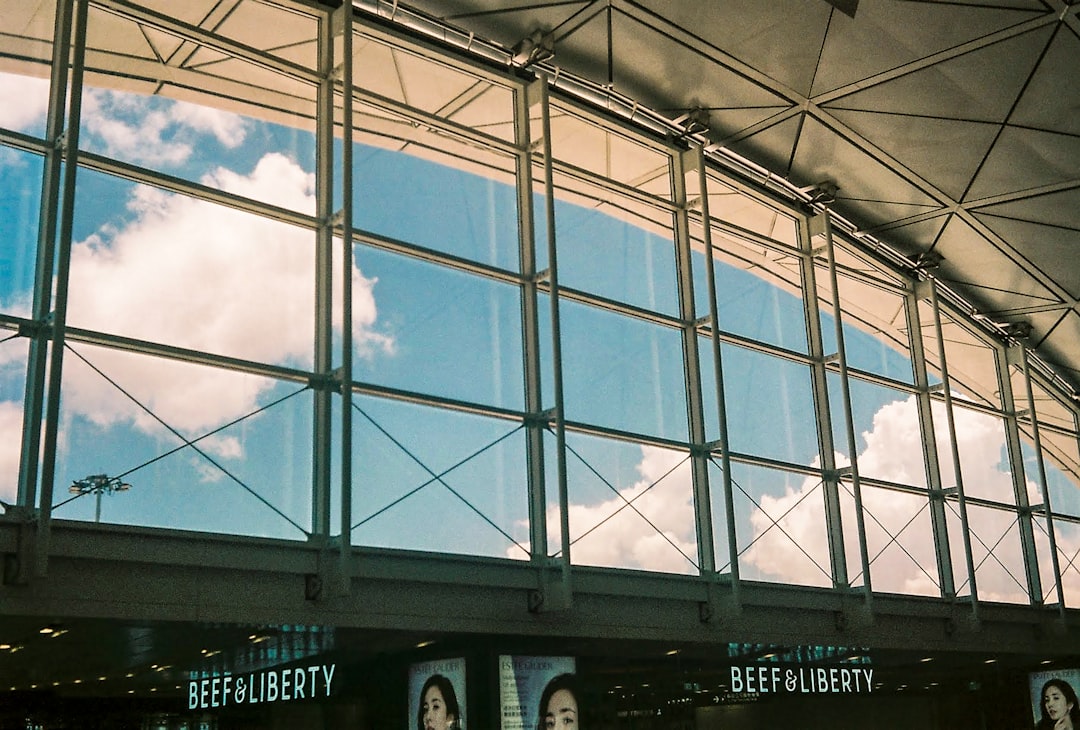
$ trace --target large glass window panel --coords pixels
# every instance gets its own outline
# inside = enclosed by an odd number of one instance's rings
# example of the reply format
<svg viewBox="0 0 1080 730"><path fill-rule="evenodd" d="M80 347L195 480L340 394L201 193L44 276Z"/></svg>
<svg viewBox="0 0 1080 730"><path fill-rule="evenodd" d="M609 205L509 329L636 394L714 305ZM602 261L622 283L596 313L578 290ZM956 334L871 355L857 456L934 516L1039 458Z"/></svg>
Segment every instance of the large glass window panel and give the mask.
<svg viewBox="0 0 1080 730"><path fill-rule="evenodd" d="M997 354L994 347L943 311L941 315L941 328L953 396L997 408L1001 407L997 365ZM928 366L933 374L940 377L941 369L941 354L934 328L933 310L928 303L921 301L919 305L919 317L923 332L923 343Z"/></svg>
<svg viewBox="0 0 1080 730"><path fill-rule="evenodd" d="M923 443L915 395L849 376L848 382L851 399L859 472L862 476L896 483L926 487L926 482ZM829 373L828 380L835 450L849 457L847 437L840 378L839 374Z"/></svg>
<svg viewBox="0 0 1080 730"><path fill-rule="evenodd" d="M819 452L815 427L816 419L810 381L810 372L807 366L744 348L723 344L722 351L730 449L736 452L761 456L807 466L816 463Z"/></svg>
<svg viewBox="0 0 1080 730"><path fill-rule="evenodd" d="M972 548L980 600L1016 603L1027 603L1029 599L1027 590L1024 566L1020 544L1020 536L1018 516L1015 512L982 507L968 504L968 514L972 537Z"/></svg>
<svg viewBox="0 0 1080 730"><path fill-rule="evenodd" d="M652 324L593 307L564 301L560 307L565 414L567 419L633 432L680 440L687 439L686 405L680 333L676 330Z"/></svg>
<svg viewBox="0 0 1080 730"><path fill-rule="evenodd" d="M660 198L671 199L671 186L668 174L671 159L668 154L631 139L617 131L587 118L568 105L556 102L552 104L550 118L552 155L555 159ZM533 120L532 133L533 139L542 139L542 130L537 117Z"/></svg>
<svg viewBox="0 0 1080 730"><path fill-rule="evenodd" d="M288 209L314 215L314 85L160 32L148 35L139 24L108 11L92 8L89 15L87 64L90 71L83 91L80 144L83 150ZM157 46L171 50L169 66L162 65ZM169 78L169 84L160 84L158 78Z"/></svg>
<svg viewBox="0 0 1080 730"><path fill-rule="evenodd" d="M707 177L709 214L711 218L721 221L769 238L795 248L798 244L797 223L791 215L784 213L726 182L718 175L710 171Z"/></svg>
<svg viewBox="0 0 1080 730"><path fill-rule="evenodd" d="M964 490L967 496L985 499L1007 504L1015 504L1015 490L1013 484L1012 471L1006 447L1004 423L1002 419L988 414L954 405L955 428ZM954 463L943 406L935 404L934 415L939 460L943 484L947 488L954 486Z"/></svg>
<svg viewBox="0 0 1080 730"><path fill-rule="evenodd" d="M807 342L804 307L800 294L800 266L798 257L751 242L725 235L715 228L712 235L715 287L720 330L799 352L807 352ZM698 316L705 316L709 311L708 299L709 291L703 245L697 236L693 259L695 296Z"/></svg>
<svg viewBox="0 0 1080 730"><path fill-rule="evenodd" d="M318 48L317 44L318 14L303 11L297 6L259 0L243 0L230 7L220 20L212 15L208 20L214 23L213 31L217 34L262 52L314 70L317 65Z"/></svg>
<svg viewBox="0 0 1080 730"><path fill-rule="evenodd" d="M581 290L650 310L677 316L678 302L674 244L670 213L666 215L667 228L633 214L634 202L593 186L575 185L576 196L573 201L557 198L555 216L559 282L561 286ZM556 183L568 186L575 184L560 175ZM666 214L654 214L662 219Z"/></svg>
<svg viewBox="0 0 1080 730"><path fill-rule="evenodd" d="M688 452L678 451L570 434L567 439L567 463L571 560L576 564L682 573L696 573L698 559L690 460ZM557 524L558 512L549 510L547 517L551 546L557 546L551 523Z"/></svg>
<svg viewBox="0 0 1080 730"><path fill-rule="evenodd" d="M518 288L416 259L359 245L355 253L363 271L375 283L374 294L366 292L372 320L377 306L378 338L357 342L358 356L353 362L356 379L379 385L508 408L523 407L520 293Z"/></svg>
<svg viewBox="0 0 1080 730"><path fill-rule="evenodd" d="M18 336L15 331L0 327L0 500L12 505L16 500L22 430L25 375L27 362L28 340Z"/></svg>
<svg viewBox="0 0 1080 730"><path fill-rule="evenodd" d="M1032 522L1042 594L1036 598L1046 604L1054 604L1058 603L1057 582L1054 573L1053 557L1050 545L1048 522L1044 516L1036 514L1032 518ZM1063 570L1066 564L1061 564Z"/></svg>
<svg viewBox="0 0 1080 730"><path fill-rule="evenodd" d="M518 423L371 397L355 397L354 401L353 506L352 542L359 545L527 559L529 547L528 494L526 482L525 431Z"/></svg>
<svg viewBox="0 0 1080 730"><path fill-rule="evenodd" d="M77 188L75 236L72 252L68 323L73 326L269 363L302 366L309 364L313 353L314 232L194 198L167 192L81 169ZM374 321L374 302L357 297L353 334L363 340ZM354 271L354 285L370 294L374 282ZM290 183L277 177L274 182L280 189ZM248 179L262 175L257 169Z"/></svg>
<svg viewBox="0 0 1080 730"><path fill-rule="evenodd" d="M796 474L737 462L732 462L732 475L740 574L742 579L817 586L832 586L832 581L825 518L823 484L820 477Z"/></svg>
<svg viewBox="0 0 1080 730"><path fill-rule="evenodd" d="M30 316L36 258L43 159L39 156L0 146L0 312L20 316Z"/></svg>
<svg viewBox="0 0 1080 730"><path fill-rule="evenodd" d="M914 381L908 341L905 298L895 291L838 270L837 283L843 318L846 362L849 367L860 369L908 383ZM824 272L820 272L817 283L820 289ZM829 334L834 336L835 326Z"/></svg>
<svg viewBox="0 0 1080 730"><path fill-rule="evenodd" d="M1040 433L1040 442L1043 448L1044 464L1051 507L1054 513L1075 516L1080 516L1080 488L1077 475L1080 474L1080 459L1076 435L1072 433L1060 433L1044 428ZM1025 454L1025 464L1031 463L1031 467L1027 469L1029 483L1037 478L1036 464L1029 460L1035 456L1033 451ZM1041 494L1031 500L1036 505L1042 502Z"/></svg>
<svg viewBox="0 0 1080 730"><path fill-rule="evenodd" d="M458 158L416 143L391 146L390 141L365 132L358 136L365 141L354 147L354 194L356 225L364 231L513 271L519 268L518 217L512 158L491 154L482 155L485 164L463 164ZM442 148L468 154L469 148L458 149L442 141Z"/></svg>
<svg viewBox="0 0 1080 730"><path fill-rule="evenodd" d="M363 35L361 31L354 40L354 83L360 88L382 97L506 141L514 140L513 107L513 91L434 57L429 51L421 54L405 48L392 46L381 40Z"/></svg>
<svg viewBox="0 0 1080 730"><path fill-rule="evenodd" d="M100 501L100 520L115 523L305 540L311 526L311 394L302 384L278 382L258 376L69 342L65 356L54 510L55 518L96 520ZM100 473L127 482L132 488L115 494L72 496L66 486Z"/></svg>
<svg viewBox="0 0 1080 730"><path fill-rule="evenodd" d="M1062 585L1066 605L1071 608L1080 607L1080 524L1071 521L1055 520L1054 527Z"/></svg>
<svg viewBox="0 0 1080 730"><path fill-rule="evenodd" d="M862 483L861 488L864 524L873 591L914 595L939 596L940 590L928 495L875 487ZM851 483L842 482L840 488L846 556L853 585L861 585L863 581L854 498Z"/></svg>
<svg viewBox="0 0 1080 730"><path fill-rule="evenodd" d="M0 64L0 128L40 137L44 136L48 105L50 68L54 27L54 2L16 2L7 4L4 9L3 22L0 26L0 46L4 49Z"/></svg>
<svg viewBox="0 0 1080 730"><path fill-rule="evenodd" d="M713 537L714 559L717 571L722 574L730 574L732 569L732 559L730 548L728 517L728 512L723 473L719 457L709 460L708 468L709 490Z"/></svg>
<svg viewBox="0 0 1080 730"><path fill-rule="evenodd" d="M1032 381L1031 387L1036 417L1040 423L1059 429L1074 431L1077 426L1075 412L1053 393L1049 389L1042 387L1038 382ZM1010 368L1015 405L1017 411L1025 421L1030 421L1031 416L1024 413L1029 407L1026 387L1024 383L1023 371L1019 368Z"/></svg>

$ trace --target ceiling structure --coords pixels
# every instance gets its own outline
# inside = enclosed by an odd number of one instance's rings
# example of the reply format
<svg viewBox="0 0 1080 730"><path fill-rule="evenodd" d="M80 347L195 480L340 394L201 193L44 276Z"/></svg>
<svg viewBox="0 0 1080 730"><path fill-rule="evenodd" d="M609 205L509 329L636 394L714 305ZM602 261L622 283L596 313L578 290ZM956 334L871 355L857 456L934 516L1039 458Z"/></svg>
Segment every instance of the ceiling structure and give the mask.
<svg viewBox="0 0 1080 730"><path fill-rule="evenodd" d="M673 121L693 120L711 150L729 150L802 188L830 181L839 187L832 209L872 248L881 242L912 260L930 251L943 257L933 275L958 293L991 327L1020 335L1076 389L1080 382L1080 175L1080 2L1062 0L872 0L839 4L816 0L673 2L669 0L409 0L411 8L511 50L529 35L546 40L554 56L540 62L547 69L583 78L614 95L635 100Z"/></svg>

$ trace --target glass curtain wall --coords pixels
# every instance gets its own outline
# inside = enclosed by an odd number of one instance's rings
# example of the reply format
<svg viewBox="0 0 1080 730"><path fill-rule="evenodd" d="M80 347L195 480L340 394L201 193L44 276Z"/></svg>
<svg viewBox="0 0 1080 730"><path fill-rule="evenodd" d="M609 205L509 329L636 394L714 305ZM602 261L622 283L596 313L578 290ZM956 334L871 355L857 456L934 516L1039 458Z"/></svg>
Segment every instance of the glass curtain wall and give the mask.
<svg viewBox="0 0 1080 730"><path fill-rule="evenodd" d="M161 4L61 0L23 19L0 69L0 123L0 499L35 510L40 520L74 520L302 540L345 534L353 547L430 551L556 565L639 570L922 596L1037 604L1080 603L1080 456L1075 405L1031 362L1023 343L993 338L956 308L930 268L897 269L830 226L829 213L787 202L727 175L693 144L649 134L506 64L479 62L354 11L276 2Z"/></svg>

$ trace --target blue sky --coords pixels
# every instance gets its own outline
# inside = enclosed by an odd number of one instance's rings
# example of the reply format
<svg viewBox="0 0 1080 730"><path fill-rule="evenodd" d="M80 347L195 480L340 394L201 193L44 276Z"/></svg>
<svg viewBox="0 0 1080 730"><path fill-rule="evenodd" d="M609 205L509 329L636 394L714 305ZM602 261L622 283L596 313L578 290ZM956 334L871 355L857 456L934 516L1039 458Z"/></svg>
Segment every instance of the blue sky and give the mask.
<svg viewBox="0 0 1080 730"><path fill-rule="evenodd" d="M73 344L66 361L58 469L58 502L70 481L93 473L124 474L132 490L102 499L105 521L302 539L309 527L311 393L295 384ZM311 366L314 233L85 170L80 172L74 236L71 325L302 369ZM522 558L528 545L524 434L519 423L358 396L354 453L354 539L362 544ZM523 409L519 292L510 285L359 244L353 269L355 377L364 382L508 409ZM87 96L83 148L306 214L314 211L314 140L305 132L190 104L93 89ZM575 434L568 459L574 560L594 564L693 573L697 554L686 453ZM510 271L519 268L515 191L502 181L385 148L356 146L358 224L371 232ZM560 307L567 419L679 441L687 438L679 332L574 302ZM561 284L668 316L676 315L674 242L624 215L560 199L556 212ZM818 465L809 367L740 347L723 345L731 449L799 465ZM817 481L782 471L737 467L737 507L744 574L754 578L817 583L822 578L807 559L824 551L823 515ZM41 160L4 148L0 152L0 307L22 316L31 283ZM857 382L853 392L862 473L921 485L922 464L913 400L901 391ZM800 353L807 352L800 299L760 276L717 261L720 328ZM882 523L874 532L890 587L910 592L934 592L900 545L932 567L924 525L911 499L883 492L869 498ZM967 435L960 456L972 482L1011 490L1000 464L1002 437L984 415L962 413ZM0 442L17 443L26 345L16 340L0 345ZM909 360L869 335L846 325L845 338L852 363L910 382ZM94 500L84 497L57 509L57 518L94 519ZM704 259L697 255L694 268L697 307L705 313ZM19 132L40 130L39 116L0 120ZM718 437L715 397L706 394L708 437ZM713 387L708 340L700 340L706 389ZM550 400L550 347L543 346L545 396ZM836 448L843 458L848 442L837 419ZM212 432L197 444L141 466L178 446ZM980 516L987 533L999 530L995 515ZM839 418L836 378L829 383L835 419ZM1006 577L987 579L1009 598ZM723 502L715 500L714 522L723 526ZM5 477L0 493L11 498L14 477ZM720 565L730 558L719 532ZM831 317L823 315L823 330L832 338ZM1010 568L1019 554L1002 548ZM549 504L549 529L559 525ZM12 475L11 447L3 468Z"/></svg>

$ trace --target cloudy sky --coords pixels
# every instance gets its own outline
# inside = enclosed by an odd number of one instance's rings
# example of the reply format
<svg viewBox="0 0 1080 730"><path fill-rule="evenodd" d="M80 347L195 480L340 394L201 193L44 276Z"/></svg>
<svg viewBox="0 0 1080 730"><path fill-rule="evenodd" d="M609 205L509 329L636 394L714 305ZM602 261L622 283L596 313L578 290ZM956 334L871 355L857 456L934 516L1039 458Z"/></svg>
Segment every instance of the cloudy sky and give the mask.
<svg viewBox="0 0 1080 730"><path fill-rule="evenodd" d="M203 366L159 360L76 344L66 359L58 472L62 484L90 473L123 474L196 438L202 454L184 448L126 476L137 488L105 503L106 520L298 537L307 528L311 397L298 386ZM313 232L188 197L86 171L80 172L68 320L74 326L267 363L309 368L313 349ZM523 439L515 424L366 399L356 417L363 438L356 455L368 481L354 508L360 539L373 544L523 557L527 541ZM358 377L379 384L511 408L522 408L518 293L516 288L360 246L351 272ZM206 107L97 89L84 95L83 147L244 197L308 214L315 210L311 136ZM570 529L574 562L692 574L698 560L689 462L681 452L581 437L572 440ZM569 303L563 308L568 413L572 418L684 440L685 420L677 333ZM516 268L512 187L383 149L357 148L366 178L357 209L369 229L494 265ZM821 483L790 474L738 467L735 476L740 570L748 578L826 585L827 550ZM674 266L668 241L592 210L560 204L564 283L656 311L673 313ZM818 463L806 369L737 348L726 348L734 449L813 466ZM925 499L869 488L863 493L874 586L880 590L935 595L937 579ZM858 464L864 474L921 487L925 480L913 398L878 391L860 401ZM720 274L729 321L749 323L747 334L800 350L806 346L790 335L802 312L797 299L748 274L724 270ZM962 409L957 416L961 462L967 493L1004 501L1012 491L1000 421ZM1017 528L1006 512L972 511L980 596L1023 601ZM14 499L26 347L21 339L0 344L0 499ZM12 237L35 229L37 212L23 200L40 185L39 159L0 150L0 198ZM42 81L0 74L0 127L40 135L47 91ZM32 260L7 253L0 279L0 307L26 315ZM850 574L859 573L853 501L843 498ZM92 520L90 499L61 507L56 516ZM718 489L714 513L721 567L728 559ZM556 505L547 514L551 545L559 545ZM954 539L953 563L963 583L964 562ZM879 348L875 340L851 337L849 347ZM1069 555L1080 547L1080 537L1060 540ZM942 448L942 474L951 475L951 453Z"/></svg>

